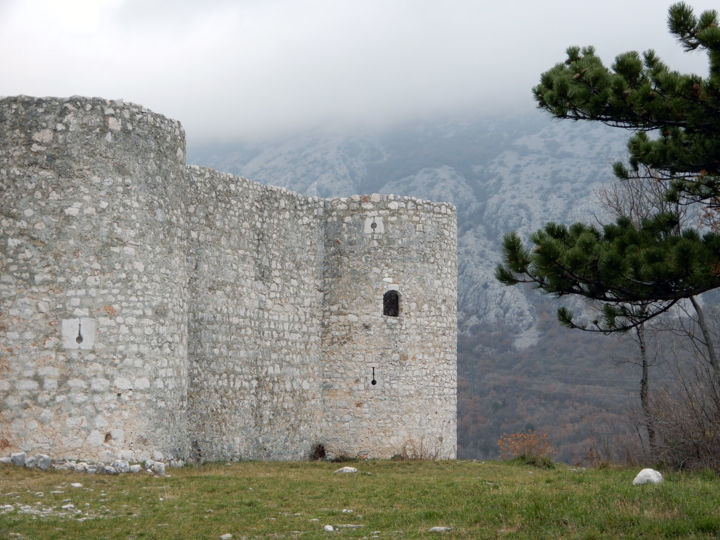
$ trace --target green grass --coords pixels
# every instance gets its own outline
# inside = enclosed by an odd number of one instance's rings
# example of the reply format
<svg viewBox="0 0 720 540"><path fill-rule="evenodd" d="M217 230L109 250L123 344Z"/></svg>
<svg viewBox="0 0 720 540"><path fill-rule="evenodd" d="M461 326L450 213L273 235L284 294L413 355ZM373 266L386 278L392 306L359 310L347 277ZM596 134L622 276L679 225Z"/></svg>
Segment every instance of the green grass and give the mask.
<svg viewBox="0 0 720 540"><path fill-rule="evenodd" d="M631 486L636 470L586 470L559 465L553 469L542 469L516 463L482 462L406 462L372 461L356 463L358 474L333 475L339 464L250 462L170 469L170 477L156 477L145 474L113 476L39 472L0 465L0 538L216 538L228 532L235 538L325 538L335 536L353 538L498 538L715 538L720 536L720 479L710 474L665 474L666 481L656 486ZM428 533L434 525L453 528L447 533ZM322 529L328 523L337 529L331 533ZM79 489L69 486L73 482L83 483ZM345 528L341 525L362 525L358 528ZM61 509L71 503L75 508Z"/></svg>

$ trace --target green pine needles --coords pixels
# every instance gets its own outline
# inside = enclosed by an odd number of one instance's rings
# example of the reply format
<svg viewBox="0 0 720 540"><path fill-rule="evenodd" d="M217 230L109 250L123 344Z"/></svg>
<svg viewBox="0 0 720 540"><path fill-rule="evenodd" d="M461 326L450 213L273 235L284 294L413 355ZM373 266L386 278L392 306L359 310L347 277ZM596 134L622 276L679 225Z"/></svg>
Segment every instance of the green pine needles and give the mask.
<svg viewBox="0 0 720 540"><path fill-rule="evenodd" d="M616 177L625 182L650 180L660 183L666 200L682 205L700 205L705 213L720 213L720 30L716 11L707 11L697 17L686 3L677 3L669 9L668 26L686 51L701 49L707 52L710 65L708 78L670 71L651 49L645 53L629 52L618 56L611 68L605 67L592 47L569 47L565 61L543 74L533 92L538 105L558 118L597 121L634 132L628 142L629 164L617 163L613 166ZM550 223L530 236L531 247L526 247L515 233L506 234L503 244L503 263L496 269L496 277L507 286L529 281L547 293L559 296L573 294L602 303L601 316L590 324L575 324L571 311L562 307L558 313L560 321L567 326L605 332L630 329L667 310L679 301L720 286L720 239L714 231L681 230L679 215L658 210L656 215L639 223L624 216L600 229L579 223L569 226Z"/></svg>
<svg viewBox="0 0 720 540"><path fill-rule="evenodd" d="M645 221L637 228L628 218L619 218L616 223L607 225L601 229L578 223L569 227L550 223L532 235L533 251L525 247L515 232L506 235L503 244L504 265L497 267L496 278L506 285L528 282L535 284L545 292L559 296L574 294L605 303L601 318L588 327L573 324L571 312L562 307L558 317L566 326L602 331L626 329L666 311L680 300L720 286L718 259L720 252L720 237L711 233L701 237L693 229L676 234L677 223L675 214L665 213Z"/></svg>

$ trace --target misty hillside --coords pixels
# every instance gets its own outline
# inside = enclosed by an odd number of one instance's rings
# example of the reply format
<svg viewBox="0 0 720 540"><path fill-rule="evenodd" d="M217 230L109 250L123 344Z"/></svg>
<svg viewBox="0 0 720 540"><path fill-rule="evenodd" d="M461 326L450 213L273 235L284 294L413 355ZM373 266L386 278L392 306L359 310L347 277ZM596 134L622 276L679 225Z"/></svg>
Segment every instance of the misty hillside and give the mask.
<svg viewBox="0 0 720 540"><path fill-rule="evenodd" d="M611 162L624 158L627 133L602 126L553 120L539 112L523 117L465 119L461 121L419 122L376 133L316 133L260 143L188 145L188 161L311 195L330 197L379 192L452 202L458 209L458 293L460 418L459 453L461 457L485 457L495 455L495 443L502 432L518 431L532 427L549 432L567 460L577 456L603 422L616 426L636 395L639 376L630 365L613 363L607 356L623 357L632 351L632 344L615 337L599 337L560 328L555 319L556 303L532 290L502 286L492 277L500 258L501 236L514 229L526 235L548 222L595 221L599 213L594 201L594 190L612 180Z"/></svg>

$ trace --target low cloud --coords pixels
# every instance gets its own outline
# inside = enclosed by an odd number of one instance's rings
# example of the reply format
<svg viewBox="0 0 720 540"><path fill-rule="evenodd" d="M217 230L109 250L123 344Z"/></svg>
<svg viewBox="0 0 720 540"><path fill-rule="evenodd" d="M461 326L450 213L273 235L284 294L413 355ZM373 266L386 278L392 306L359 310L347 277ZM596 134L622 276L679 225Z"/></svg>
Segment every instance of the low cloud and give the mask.
<svg viewBox="0 0 720 540"><path fill-rule="evenodd" d="M249 138L320 126L377 125L439 114L533 108L530 90L542 72L563 59L566 46L593 44L607 62L624 50L655 48L662 58L678 69L704 72L707 61L700 55L684 55L665 29L666 7L648 0L630 3L613 0L600 5L561 1L541 3L526 1L489 2L465 1L444 2L415 0L347 2L328 0L211 1L200 4L188 1L90 0L55 1L11 0L1 5L0 39L1 95L89 95L130 100L182 121L190 138ZM707 2L694 3L697 11L712 6Z"/></svg>

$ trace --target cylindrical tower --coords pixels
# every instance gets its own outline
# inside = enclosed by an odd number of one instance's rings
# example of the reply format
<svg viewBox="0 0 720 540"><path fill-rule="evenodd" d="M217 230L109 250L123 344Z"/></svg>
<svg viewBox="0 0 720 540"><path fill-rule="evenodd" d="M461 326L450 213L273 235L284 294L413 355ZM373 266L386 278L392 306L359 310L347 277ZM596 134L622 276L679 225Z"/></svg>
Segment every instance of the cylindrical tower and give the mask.
<svg viewBox="0 0 720 540"><path fill-rule="evenodd" d="M324 443L332 452L387 458L397 454L429 458L454 458L456 454L456 300L457 296L456 213L453 205L392 196L369 195L327 201L324 275L323 356Z"/></svg>
<svg viewBox="0 0 720 540"><path fill-rule="evenodd" d="M0 249L0 449L47 454L58 458L141 459L162 453L164 458L187 455L185 408L187 376L187 275L184 246L184 192L186 180L184 133L180 124L135 105L121 102L73 97L68 99L17 97L0 99Z"/></svg>

